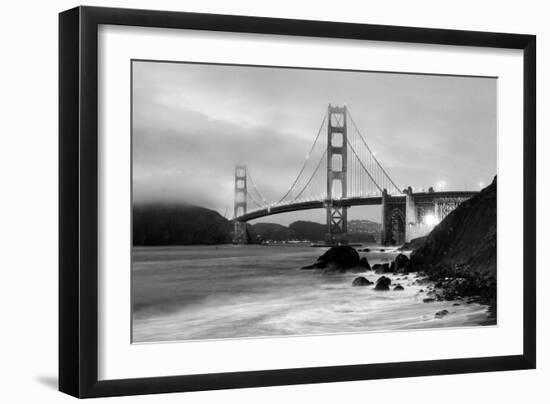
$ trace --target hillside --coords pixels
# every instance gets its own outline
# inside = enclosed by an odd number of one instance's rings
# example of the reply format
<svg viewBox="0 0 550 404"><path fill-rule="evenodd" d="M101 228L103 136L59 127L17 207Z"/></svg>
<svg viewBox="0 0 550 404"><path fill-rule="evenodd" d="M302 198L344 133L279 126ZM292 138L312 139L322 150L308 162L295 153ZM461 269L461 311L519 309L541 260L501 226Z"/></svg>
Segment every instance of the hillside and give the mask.
<svg viewBox="0 0 550 404"><path fill-rule="evenodd" d="M280 241L301 240L307 240L313 242L324 241L327 230L327 226L321 223L306 221L297 221L292 223L287 227L273 223L258 223L250 226L249 230L252 234L256 235L262 240ZM356 232L350 231L348 226L348 237L350 242L375 242L379 233L377 230L381 226L378 223L366 220L349 221L354 224ZM253 240L255 236L251 236Z"/></svg>
<svg viewBox="0 0 550 404"><path fill-rule="evenodd" d="M289 224L289 229L293 231L296 235L296 238L300 240L308 240L313 242L320 241L324 240L327 229L326 225L314 222L306 221L297 221Z"/></svg>
<svg viewBox="0 0 550 404"><path fill-rule="evenodd" d="M229 221L215 211L197 206L177 204L142 204L133 207L133 244L137 246L203 244L218 244L231 242L230 232L231 226Z"/></svg>
<svg viewBox="0 0 550 404"><path fill-rule="evenodd" d="M297 238L296 233L291 229L282 225L273 223L258 223L256 224L250 225L249 229L253 233L258 236L263 240L282 241L293 240Z"/></svg>
<svg viewBox="0 0 550 404"><path fill-rule="evenodd" d="M439 280L442 287L450 294L463 295L478 295L485 298L494 299L496 295L497 211L497 184L496 176L491 184L474 197L460 205L439 224L411 254L411 263L415 269L425 271L433 280Z"/></svg>

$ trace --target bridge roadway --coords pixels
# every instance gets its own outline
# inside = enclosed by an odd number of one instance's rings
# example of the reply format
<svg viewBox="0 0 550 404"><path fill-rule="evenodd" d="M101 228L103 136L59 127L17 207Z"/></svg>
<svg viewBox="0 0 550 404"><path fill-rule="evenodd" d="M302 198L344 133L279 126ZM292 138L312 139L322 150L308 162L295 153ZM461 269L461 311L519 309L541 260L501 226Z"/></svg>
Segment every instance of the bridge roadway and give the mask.
<svg viewBox="0 0 550 404"><path fill-rule="evenodd" d="M281 213L305 210L326 208L329 202L328 200L319 200L315 201L309 201L297 202L281 205L276 205L248 212L246 214L233 218L234 221L245 222L263 217ZM479 191L443 191L441 192L431 192L413 193L412 196L416 204L428 203L438 199L451 198L469 198L477 194ZM332 205L338 207L345 206L349 207L354 206L382 205L382 196L374 196L372 197L353 197L341 199L333 199ZM386 195L386 202L396 202L400 201L405 202L406 194L399 195Z"/></svg>

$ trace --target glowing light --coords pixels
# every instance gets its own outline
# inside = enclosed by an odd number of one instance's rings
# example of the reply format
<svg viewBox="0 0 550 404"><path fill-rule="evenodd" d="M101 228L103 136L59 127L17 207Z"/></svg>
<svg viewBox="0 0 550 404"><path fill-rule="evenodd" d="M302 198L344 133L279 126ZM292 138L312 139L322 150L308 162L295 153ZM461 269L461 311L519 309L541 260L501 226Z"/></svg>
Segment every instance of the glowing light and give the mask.
<svg viewBox="0 0 550 404"><path fill-rule="evenodd" d="M426 225L433 226L439 223L439 221L436 216L432 214L429 214L425 216L423 220Z"/></svg>
<svg viewBox="0 0 550 404"><path fill-rule="evenodd" d="M481 180L478 184L478 185L481 189L484 185L484 184Z"/></svg>
<svg viewBox="0 0 550 404"><path fill-rule="evenodd" d="M446 185L446 181L442 180L443 181L439 181L436 186L439 190L441 190L445 188L447 184Z"/></svg>
<svg viewBox="0 0 550 404"><path fill-rule="evenodd" d="M309 154L308 153L305 157L306 160L310 158Z"/></svg>

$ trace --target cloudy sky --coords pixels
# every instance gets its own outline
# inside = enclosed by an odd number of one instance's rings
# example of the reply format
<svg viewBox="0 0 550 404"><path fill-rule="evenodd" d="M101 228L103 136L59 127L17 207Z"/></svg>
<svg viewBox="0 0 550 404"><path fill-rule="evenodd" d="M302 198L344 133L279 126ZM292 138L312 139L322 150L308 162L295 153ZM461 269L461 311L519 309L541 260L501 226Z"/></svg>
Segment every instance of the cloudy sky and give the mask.
<svg viewBox="0 0 550 404"><path fill-rule="evenodd" d="M328 105L347 105L356 123L383 166L398 186L428 187L443 183L447 190L479 189L480 183L488 184L496 173L496 101L497 79L480 78L296 69L133 61L133 196L135 202L156 201L179 201L208 207L231 217L233 206L233 177L235 163L246 164L257 185L268 200L278 200L294 180L316 135ZM263 219L286 224L298 218L324 221L324 212L302 213ZM352 208L351 217L377 218L373 210Z"/></svg>

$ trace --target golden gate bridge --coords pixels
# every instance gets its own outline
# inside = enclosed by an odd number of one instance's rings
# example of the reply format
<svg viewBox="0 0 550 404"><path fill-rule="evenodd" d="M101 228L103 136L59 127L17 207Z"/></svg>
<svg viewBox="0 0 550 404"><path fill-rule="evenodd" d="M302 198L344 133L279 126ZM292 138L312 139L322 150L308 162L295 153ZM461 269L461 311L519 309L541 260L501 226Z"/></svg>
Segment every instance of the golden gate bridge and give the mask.
<svg viewBox="0 0 550 404"><path fill-rule="evenodd" d="M438 221L442 219L464 201L475 195L478 191L451 191L437 192L430 188L428 192L413 192L411 186L401 191L380 163L367 143L346 106L335 106L329 105L312 144L296 177L287 190L278 200L269 202L264 198L246 165L235 165L235 186L233 243L246 243L248 239L246 228L247 221L279 213L322 208L326 210L327 231L325 239L326 245L347 244L347 210L353 206L382 205L381 244L400 244L409 239L415 228L430 218Z"/></svg>

